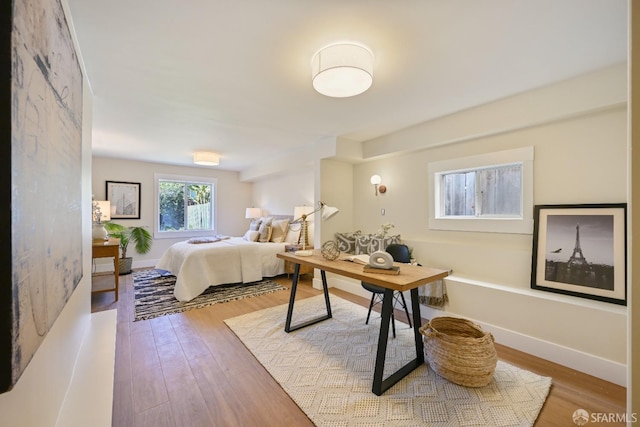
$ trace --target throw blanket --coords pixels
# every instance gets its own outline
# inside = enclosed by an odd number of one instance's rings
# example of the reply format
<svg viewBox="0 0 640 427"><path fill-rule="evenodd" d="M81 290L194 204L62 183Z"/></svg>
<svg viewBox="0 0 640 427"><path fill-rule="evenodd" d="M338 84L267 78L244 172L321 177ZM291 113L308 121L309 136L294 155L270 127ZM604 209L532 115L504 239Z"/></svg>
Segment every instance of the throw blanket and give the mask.
<svg viewBox="0 0 640 427"><path fill-rule="evenodd" d="M437 308L443 308L448 301L448 297L444 280L438 280L418 288L419 298L419 302L422 304Z"/></svg>
<svg viewBox="0 0 640 427"><path fill-rule="evenodd" d="M261 280L264 273L271 273L280 274L284 271L282 262L278 264L275 254L284 250L284 244L259 243L249 242L239 238L231 238L211 243L195 244L180 242L173 245L165 252L155 268L166 270L177 277L173 296L180 301L189 301L199 295L210 286L233 283L249 283Z"/></svg>

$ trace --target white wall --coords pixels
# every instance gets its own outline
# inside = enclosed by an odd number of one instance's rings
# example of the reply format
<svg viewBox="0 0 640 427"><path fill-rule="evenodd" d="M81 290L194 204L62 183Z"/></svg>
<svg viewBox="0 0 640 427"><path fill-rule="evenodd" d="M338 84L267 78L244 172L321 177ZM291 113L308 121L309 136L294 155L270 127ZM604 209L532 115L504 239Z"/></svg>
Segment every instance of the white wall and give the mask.
<svg viewBox="0 0 640 427"><path fill-rule="evenodd" d="M310 167L303 170L295 170L286 174L282 174L263 179L254 183L252 201L251 205L247 205L247 207L254 206L262 209L264 215L293 215L294 206L314 206L314 192L313 185L314 175L313 168Z"/></svg>
<svg viewBox="0 0 640 427"><path fill-rule="evenodd" d="M500 342L621 384L626 382L626 307L580 298L530 290L532 235L439 231L428 229L427 166L429 162L528 146L534 146L534 204L618 203L627 201L627 153L626 68L617 66L602 72L561 83L426 123L371 142L373 148L364 147L364 151L389 154L399 147L403 150L388 158L363 163L354 167L354 227L368 233L377 230L381 223L391 222L404 241L414 248L414 255L422 264L453 269L453 278L447 281L451 302L447 309L448 313L471 318L492 330ZM375 197L368 177L378 173L389 190L386 194ZM575 90L581 102L574 103L565 98ZM478 117L486 117L494 128L478 121ZM427 310L427 316L444 314ZM433 135L446 136L447 141L441 141ZM385 208L386 215L381 217L380 208Z"/></svg>
<svg viewBox="0 0 640 427"><path fill-rule="evenodd" d="M247 229L249 222L245 218L245 208L252 206L252 183L239 181L239 173L226 171L213 168L195 167L185 167L101 157L93 157L92 192L97 200L106 200L106 181L114 181L137 182L141 183L141 216L140 220L128 219L120 219L112 221L129 226L145 226L153 232L154 222L155 184L154 173L173 174L187 176L200 176L213 177L217 179L216 211L216 233L234 236L242 236ZM128 256L133 256L133 267L154 266L168 247L184 238L177 239L155 239L150 252L143 255L128 251ZM96 271L113 270L110 260L96 260Z"/></svg>

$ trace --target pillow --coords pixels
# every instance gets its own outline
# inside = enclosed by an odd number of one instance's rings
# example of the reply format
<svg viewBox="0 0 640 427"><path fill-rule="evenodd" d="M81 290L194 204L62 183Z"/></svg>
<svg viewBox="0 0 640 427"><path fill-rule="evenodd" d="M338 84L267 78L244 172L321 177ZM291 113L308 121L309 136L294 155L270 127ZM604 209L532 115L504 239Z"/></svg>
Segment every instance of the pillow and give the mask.
<svg viewBox="0 0 640 427"><path fill-rule="evenodd" d="M248 241L255 242L257 241L260 233L256 230L249 230L244 234L243 239Z"/></svg>
<svg viewBox="0 0 640 427"><path fill-rule="evenodd" d="M370 254L379 250L384 251L387 246L392 243L397 244L401 243L401 239L400 235L387 236L383 238L373 234L366 235L359 235L355 237L356 242L355 247L355 254Z"/></svg>
<svg viewBox="0 0 640 427"><path fill-rule="evenodd" d="M258 231L261 223L261 219L257 218L259 219L253 219L250 224L249 230L252 231Z"/></svg>
<svg viewBox="0 0 640 427"><path fill-rule="evenodd" d="M285 237L289 226L289 219L283 219L279 220L272 220L272 230L270 240L271 242L280 243L284 242Z"/></svg>
<svg viewBox="0 0 640 427"><path fill-rule="evenodd" d="M338 245L338 249L342 252L351 254L355 254L356 236L361 235L361 231L359 230L354 232L340 233L335 233L336 240Z"/></svg>
<svg viewBox="0 0 640 427"><path fill-rule="evenodd" d="M258 241L262 243L267 242L269 241L271 234L271 228L272 218L266 218L268 219L263 218L263 220L260 225L258 232L259 232L259 236Z"/></svg>

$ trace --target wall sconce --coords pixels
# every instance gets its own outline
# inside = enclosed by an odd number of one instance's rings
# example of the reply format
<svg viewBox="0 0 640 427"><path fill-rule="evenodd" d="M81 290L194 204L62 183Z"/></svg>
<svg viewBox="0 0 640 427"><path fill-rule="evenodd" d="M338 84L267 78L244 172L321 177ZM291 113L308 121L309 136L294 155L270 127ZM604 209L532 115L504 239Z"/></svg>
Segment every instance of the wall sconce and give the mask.
<svg viewBox="0 0 640 427"><path fill-rule="evenodd" d="M375 189L375 194L377 197L378 193L383 194L385 193L387 189L385 185L380 185L381 183L381 178L380 176L376 174L377 175L372 175L370 179L371 184L374 185Z"/></svg>

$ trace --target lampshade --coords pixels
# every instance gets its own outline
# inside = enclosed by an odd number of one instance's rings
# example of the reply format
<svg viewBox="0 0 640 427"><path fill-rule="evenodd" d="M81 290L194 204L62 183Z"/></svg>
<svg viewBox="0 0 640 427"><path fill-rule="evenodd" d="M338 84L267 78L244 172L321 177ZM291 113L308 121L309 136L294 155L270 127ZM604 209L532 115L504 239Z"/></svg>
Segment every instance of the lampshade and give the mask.
<svg viewBox="0 0 640 427"><path fill-rule="evenodd" d="M370 179L371 184L376 185L380 184L381 182L381 177L378 175L372 175Z"/></svg>
<svg viewBox="0 0 640 427"><path fill-rule="evenodd" d="M194 152L194 163L199 165L210 166L215 166L219 164L219 155L215 153L211 152L204 151Z"/></svg>
<svg viewBox="0 0 640 427"><path fill-rule="evenodd" d="M369 89L373 81L373 55L371 51L360 45L349 43L329 45L317 52L312 59L312 80L314 89L324 95L332 97L350 97L360 94Z"/></svg>
<svg viewBox="0 0 640 427"><path fill-rule="evenodd" d="M252 207L253 208L246 208L245 213L245 218L250 219L260 218L261 216L261 209Z"/></svg>
<svg viewBox="0 0 640 427"><path fill-rule="evenodd" d="M93 209L94 221L99 223L103 221L109 221L111 218L111 206L110 201L93 201Z"/></svg>
<svg viewBox="0 0 640 427"><path fill-rule="evenodd" d="M327 220L332 217L339 212L338 208L325 205L322 211L322 220Z"/></svg>

